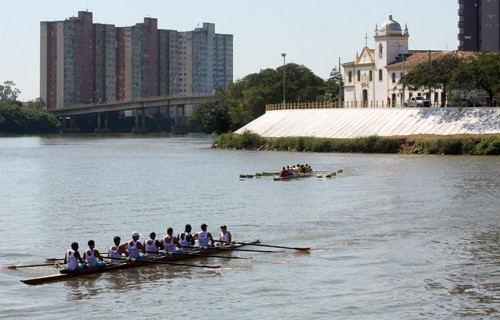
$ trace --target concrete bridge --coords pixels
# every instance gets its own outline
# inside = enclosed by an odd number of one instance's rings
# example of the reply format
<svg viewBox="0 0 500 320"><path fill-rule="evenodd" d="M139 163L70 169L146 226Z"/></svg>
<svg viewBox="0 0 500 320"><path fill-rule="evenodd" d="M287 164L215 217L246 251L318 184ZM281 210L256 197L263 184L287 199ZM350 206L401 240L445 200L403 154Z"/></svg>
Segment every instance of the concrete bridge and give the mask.
<svg viewBox="0 0 500 320"><path fill-rule="evenodd" d="M185 109L185 105L196 105L206 101L213 95L209 94L204 95L182 96L145 97L136 99L90 104L80 104L65 106L65 107L48 111L59 117L62 117L64 130L68 130L66 121L68 117L71 122L72 116L97 113L97 127L94 132L101 133L110 132L107 121L107 112L133 110L135 111L135 128L133 128L133 133L147 133L147 129L145 123L145 109L149 108L170 107L175 107L175 123L185 123L186 114ZM142 117L141 125L139 125L139 113ZM102 115L104 115L104 126L102 126Z"/></svg>

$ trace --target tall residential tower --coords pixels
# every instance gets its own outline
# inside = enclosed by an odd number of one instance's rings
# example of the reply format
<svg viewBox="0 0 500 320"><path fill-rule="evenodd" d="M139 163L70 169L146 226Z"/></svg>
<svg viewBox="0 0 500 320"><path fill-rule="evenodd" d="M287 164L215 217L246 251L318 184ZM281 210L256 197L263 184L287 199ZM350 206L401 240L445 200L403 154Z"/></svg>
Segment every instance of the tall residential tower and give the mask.
<svg viewBox="0 0 500 320"><path fill-rule="evenodd" d="M49 109L55 109L74 103L92 103L145 97L210 93L219 86L226 89L233 79L233 35L215 34L215 24L203 23L203 27L185 32L158 29L158 20L153 18L144 18L144 22L128 27L115 27L114 25L93 23L92 13L80 11L77 16L62 21L48 22L41 22L40 84L42 98L46 102Z"/></svg>
<svg viewBox="0 0 500 320"><path fill-rule="evenodd" d="M459 18L458 26L459 30L458 38L459 42L458 49L468 51L500 51L500 0L458 0L459 8L458 12Z"/></svg>

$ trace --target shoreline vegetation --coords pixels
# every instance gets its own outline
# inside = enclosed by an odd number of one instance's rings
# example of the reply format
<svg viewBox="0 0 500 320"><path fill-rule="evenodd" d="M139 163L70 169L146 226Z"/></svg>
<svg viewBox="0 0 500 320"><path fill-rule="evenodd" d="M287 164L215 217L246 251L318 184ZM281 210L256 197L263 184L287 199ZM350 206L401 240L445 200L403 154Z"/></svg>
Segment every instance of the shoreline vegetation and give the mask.
<svg viewBox="0 0 500 320"><path fill-rule="evenodd" d="M356 153L389 153L412 154L434 154L457 155L500 155L500 134L492 135L473 135L439 136L430 135L399 137L384 137L374 136L346 139L339 139L308 137L294 137L266 138L246 130L243 134L227 133L221 135L215 139L212 148L227 149L273 151L308 152Z"/></svg>

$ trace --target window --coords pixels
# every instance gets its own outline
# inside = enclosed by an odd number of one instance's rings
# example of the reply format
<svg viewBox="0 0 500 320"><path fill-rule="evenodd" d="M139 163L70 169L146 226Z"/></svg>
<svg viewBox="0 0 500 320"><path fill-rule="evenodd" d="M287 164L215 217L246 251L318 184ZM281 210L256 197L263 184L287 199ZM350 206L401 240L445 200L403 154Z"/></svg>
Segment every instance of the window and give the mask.
<svg viewBox="0 0 500 320"><path fill-rule="evenodd" d="M370 69L369 74L369 81L372 81L373 75L372 77L372 72Z"/></svg>
<svg viewBox="0 0 500 320"><path fill-rule="evenodd" d="M396 74L394 71L392 74L392 83L395 83L396 81Z"/></svg>
<svg viewBox="0 0 500 320"><path fill-rule="evenodd" d="M383 58L383 48L382 44L379 44L379 58Z"/></svg>
<svg viewBox="0 0 500 320"><path fill-rule="evenodd" d="M382 81L383 79L383 73L382 69L379 69L379 81Z"/></svg>
<svg viewBox="0 0 500 320"><path fill-rule="evenodd" d="M357 81L360 81L360 70L358 70L357 73Z"/></svg>
<svg viewBox="0 0 500 320"><path fill-rule="evenodd" d="M352 71L349 71L348 74L348 82L352 82Z"/></svg>

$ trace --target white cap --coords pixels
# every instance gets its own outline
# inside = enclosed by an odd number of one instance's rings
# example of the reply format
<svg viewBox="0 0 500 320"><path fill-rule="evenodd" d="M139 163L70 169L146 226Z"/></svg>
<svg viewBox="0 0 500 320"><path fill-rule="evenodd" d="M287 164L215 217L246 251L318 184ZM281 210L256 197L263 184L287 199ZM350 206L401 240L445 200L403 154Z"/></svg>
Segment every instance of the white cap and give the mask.
<svg viewBox="0 0 500 320"><path fill-rule="evenodd" d="M140 238L140 233L136 231L135 230L132 234L132 238L133 237L139 236Z"/></svg>

